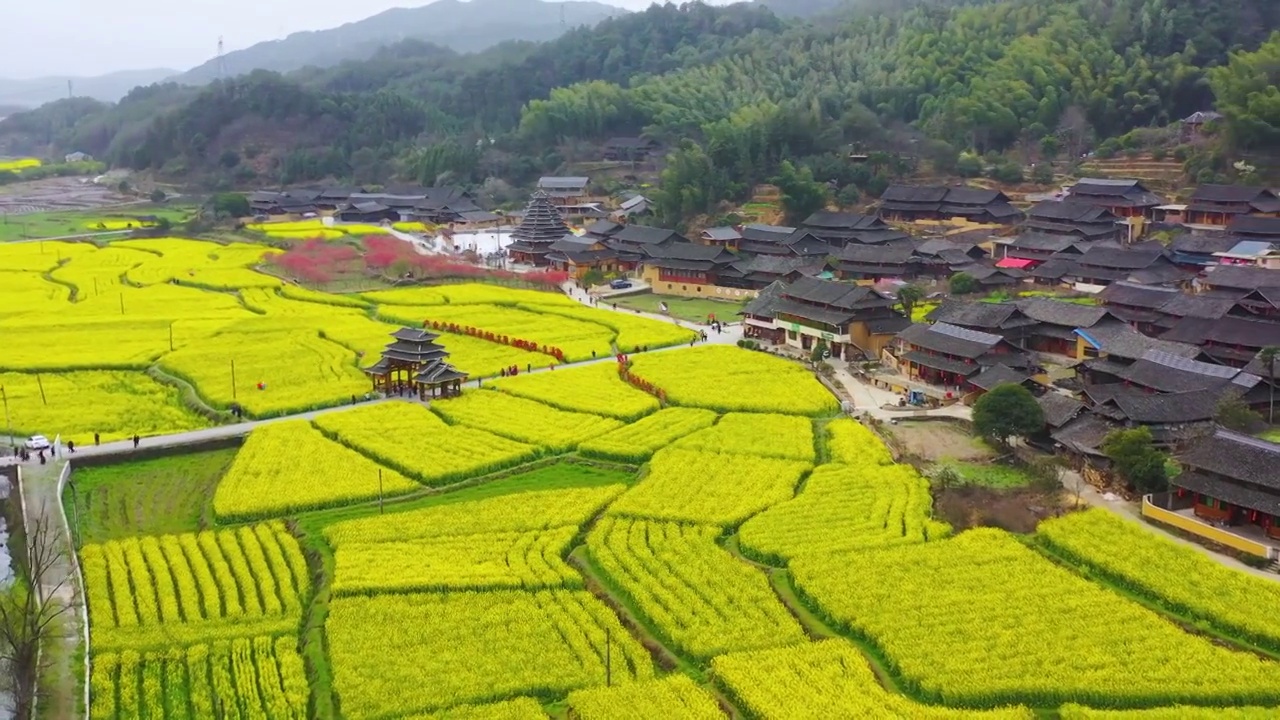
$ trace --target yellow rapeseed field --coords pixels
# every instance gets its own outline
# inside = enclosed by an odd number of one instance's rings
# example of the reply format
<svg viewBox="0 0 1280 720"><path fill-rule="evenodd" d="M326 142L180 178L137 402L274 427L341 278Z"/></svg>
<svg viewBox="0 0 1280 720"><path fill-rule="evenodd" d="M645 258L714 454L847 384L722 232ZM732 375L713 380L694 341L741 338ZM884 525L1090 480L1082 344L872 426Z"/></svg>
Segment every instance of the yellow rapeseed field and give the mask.
<svg viewBox="0 0 1280 720"><path fill-rule="evenodd" d="M19 158L17 159L7 159L9 160L0 159L0 171L6 171L15 172L28 169L42 167L42 161L36 158Z"/></svg>

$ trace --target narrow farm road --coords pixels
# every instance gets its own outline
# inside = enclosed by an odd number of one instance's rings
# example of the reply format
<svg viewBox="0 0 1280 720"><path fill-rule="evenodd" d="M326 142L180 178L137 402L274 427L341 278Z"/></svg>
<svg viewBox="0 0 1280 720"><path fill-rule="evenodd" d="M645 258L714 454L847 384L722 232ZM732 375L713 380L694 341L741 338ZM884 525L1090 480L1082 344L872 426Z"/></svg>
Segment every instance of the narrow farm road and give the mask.
<svg viewBox="0 0 1280 720"><path fill-rule="evenodd" d="M49 600L67 608L53 626L53 642L41 648L47 668L40 676L41 696L39 711L41 717L63 718L78 717L82 715L80 691L82 687L76 663L87 657L80 651L85 640L86 624L85 606L74 558L75 550L64 519L59 491L59 482L65 463L53 462L49 464L23 468L21 486L27 525L32 527L39 521L49 528L47 541L54 544L58 556L41 582L41 594Z"/></svg>

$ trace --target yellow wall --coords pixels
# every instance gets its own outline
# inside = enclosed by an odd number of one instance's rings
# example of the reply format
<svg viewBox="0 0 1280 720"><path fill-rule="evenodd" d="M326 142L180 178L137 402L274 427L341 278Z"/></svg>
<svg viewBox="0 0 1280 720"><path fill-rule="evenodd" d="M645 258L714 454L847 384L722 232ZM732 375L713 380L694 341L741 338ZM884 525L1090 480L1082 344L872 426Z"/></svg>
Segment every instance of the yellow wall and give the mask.
<svg viewBox="0 0 1280 720"><path fill-rule="evenodd" d="M713 285L692 283L670 282L659 279L659 269L646 266L642 271L641 279L648 283L655 294L670 295L685 297L717 299L735 301L739 301L756 297L759 291L739 288L730 288Z"/></svg>
<svg viewBox="0 0 1280 720"><path fill-rule="evenodd" d="M1150 503L1148 495L1143 500L1143 516L1205 538L1240 551L1265 558L1274 558L1276 551L1272 547L1237 536L1227 531L1219 529L1184 515L1161 508Z"/></svg>

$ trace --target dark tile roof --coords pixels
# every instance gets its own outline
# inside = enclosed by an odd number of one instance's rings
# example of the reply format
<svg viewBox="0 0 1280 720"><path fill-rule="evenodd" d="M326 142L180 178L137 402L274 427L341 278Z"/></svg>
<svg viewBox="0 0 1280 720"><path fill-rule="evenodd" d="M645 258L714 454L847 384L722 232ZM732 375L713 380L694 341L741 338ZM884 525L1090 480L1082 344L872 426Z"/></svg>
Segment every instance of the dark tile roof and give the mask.
<svg viewBox="0 0 1280 720"><path fill-rule="evenodd" d="M703 231L702 236L710 240L729 241L741 239L742 236L737 229L731 226L717 227L709 228Z"/></svg>
<svg viewBox="0 0 1280 720"><path fill-rule="evenodd" d="M1219 252L1226 252L1236 243L1236 239L1221 233L1188 232L1177 235L1171 242L1169 246L1172 251L1189 254L1204 254L1209 255Z"/></svg>
<svg viewBox="0 0 1280 720"><path fill-rule="evenodd" d="M1178 455L1178 460L1186 467L1280 490L1280 445L1224 429L1219 429L1214 433L1191 444L1186 451Z"/></svg>
<svg viewBox="0 0 1280 720"><path fill-rule="evenodd" d="M1061 252L1073 248L1081 242L1080 238L1070 235L1058 235L1036 232L1024 232L1013 239L1007 246L1013 248L1036 251Z"/></svg>
<svg viewBox="0 0 1280 720"><path fill-rule="evenodd" d="M1257 510L1274 515L1280 515L1280 494L1274 493L1225 480L1192 470L1185 470L1177 477L1170 480L1170 484L1242 507Z"/></svg>
<svg viewBox="0 0 1280 720"><path fill-rule="evenodd" d="M1153 349L1120 373L1120 378L1133 384L1163 392L1187 392L1221 387L1230 384L1247 391L1261 380L1256 376L1232 367L1217 365L1172 355Z"/></svg>
<svg viewBox="0 0 1280 720"><path fill-rule="evenodd" d="M1047 279L1059 279L1077 272L1079 265L1075 260L1064 257L1051 258L1040 265L1034 268L1031 272L1032 277Z"/></svg>
<svg viewBox="0 0 1280 720"><path fill-rule="evenodd" d="M1113 223L1118 218L1104 208L1091 204L1067 200L1058 201L1047 200L1036 204L1028 212L1028 218L1062 221L1068 223Z"/></svg>
<svg viewBox="0 0 1280 720"><path fill-rule="evenodd" d="M1015 283L1028 276L1027 272L1018 269L1010 268L999 268L986 264L977 263L956 269L960 271L966 273L982 284L1010 284Z"/></svg>
<svg viewBox="0 0 1280 720"><path fill-rule="evenodd" d="M1001 336L960 327L946 323L915 324L899 333L898 337L915 346L957 357L975 359L987 353L1002 342Z"/></svg>
<svg viewBox="0 0 1280 720"><path fill-rule="evenodd" d="M1277 355L1275 365L1276 373L1273 377L1270 367L1270 363L1261 361L1261 349L1250 362L1242 369L1245 371L1263 378L1274 378L1280 376L1280 355Z"/></svg>
<svg viewBox="0 0 1280 720"><path fill-rule="evenodd" d="M891 265L901 265L906 263L912 258L914 251L912 244L908 243L891 243L882 245L866 245L850 244L836 251L835 255L838 259L851 263Z"/></svg>
<svg viewBox="0 0 1280 720"><path fill-rule="evenodd" d="M656 245L671 241L685 241L675 230L637 225L627 225L620 230L613 234L612 238L620 242L637 245Z"/></svg>
<svg viewBox="0 0 1280 720"><path fill-rule="evenodd" d="M782 243L787 241L795 232L797 228L782 226L772 226L760 224L747 224L740 229L741 238L758 242L771 242Z"/></svg>
<svg viewBox="0 0 1280 720"><path fill-rule="evenodd" d="M1021 313L1018 307L1011 303L996 303L970 302L947 298L944 302L928 314L926 318L929 322L942 322L963 327L996 330L1004 328L1011 322L1019 324Z"/></svg>
<svg viewBox="0 0 1280 720"><path fill-rule="evenodd" d="M599 236L611 236L621 230L625 226L606 219L602 219L594 222L584 229L587 234Z"/></svg>
<svg viewBox="0 0 1280 720"><path fill-rule="evenodd" d="M1068 422L1061 428L1051 433L1053 439L1067 448L1074 451L1094 455L1101 455L1100 448L1107 435L1117 429L1116 425L1103 418L1088 412L1084 412Z"/></svg>
<svg viewBox="0 0 1280 720"><path fill-rule="evenodd" d="M1164 204L1165 200L1148 189L1137 180L1119 180L1086 178L1081 180L1068 190L1068 198L1076 201L1093 203L1109 207L1153 207Z"/></svg>
<svg viewBox="0 0 1280 720"><path fill-rule="evenodd" d="M1193 274L1179 267L1167 259L1162 257L1156 260L1151 266L1129 272L1126 279L1142 284L1153 285L1180 286L1193 278Z"/></svg>
<svg viewBox="0 0 1280 720"><path fill-rule="evenodd" d="M1239 302L1238 298L1230 295L1225 296L1206 294L1191 295L1179 292L1173 295L1168 301L1159 307L1159 312L1176 318L1189 317L1207 319L1219 319L1227 315L1230 309L1236 306Z"/></svg>
<svg viewBox="0 0 1280 720"><path fill-rule="evenodd" d="M693 260L719 262L732 262L738 258L721 246L704 245L685 241L683 242L675 242L665 245L650 245L643 248L645 255L651 258L660 259Z"/></svg>
<svg viewBox="0 0 1280 720"><path fill-rule="evenodd" d="M925 256L936 256L946 252L957 251L967 254L977 249L986 255L976 244L967 241L955 242L945 238L934 238L917 243L915 250L918 255Z"/></svg>
<svg viewBox="0 0 1280 720"><path fill-rule="evenodd" d="M1261 348L1273 345L1280 345L1280 323L1228 316L1217 319L1208 319L1188 317L1180 320L1168 331L1161 335L1161 339L1198 345L1210 342L1222 345L1246 348Z"/></svg>
<svg viewBox="0 0 1280 720"><path fill-rule="evenodd" d="M952 359L946 357L913 350L903 354L901 359L938 370L964 376L972 375L981 371L981 366Z"/></svg>
<svg viewBox="0 0 1280 720"><path fill-rule="evenodd" d="M1168 302L1179 293L1173 289L1155 287L1125 282L1117 282L1109 285L1100 292L1098 296L1106 305L1121 305L1155 310Z"/></svg>
<svg viewBox="0 0 1280 720"><path fill-rule="evenodd" d="M802 225L806 227L830 229L865 230L882 229L888 227L877 216L825 211L817 211L804 220Z"/></svg>
<svg viewBox="0 0 1280 720"><path fill-rule="evenodd" d="M1221 265L1206 270L1201 281L1209 286L1252 290L1263 287L1280 287L1280 270L1275 270L1253 266Z"/></svg>
<svg viewBox="0 0 1280 720"><path fill-rule="evenodd" d="M1280 238L1280 218L1244 215L1233 217L1228 226L1228 232L1236 234L1256 236L1264 236L1274 238Z"/></svg>
<svg viewBox="0 0 1280 720"><path fill-rule="evenodd" d="M744 274L787 275L793 272L799 272L808 276L816 275L822 272L825 266L825 260L819 258L767 255L757 255L750 258L739 260L733 263L733 267Z"/></svg>
<svg viewBox="0 0 1280 720"><path fill-rule="evenodd" d="M777 303L781 299L785 284L780 281L775 281L759 291L758 295L750 301L739 311L738 315L748 315L771 318L775 316Z"/></svg>
<svg viewBox="0 0 1280 720"><path fill-rule="evenodd" d="M1082 402L1062 393L1056 392L1047 392L1036 400L1045 415L1046 424L1053 428L1059 428L1075 417L1085 406Z"/></svg>
<svg viewBox="0 0 1280 720"><path fill-rule="evenodd" d="M1084 266L1124 270L1137 270L1147 268L1163 257L1164 248L1157 243L1147 243L1128 247L1111 247L1104 245L1092 245L1076 261Z"/></svg>
<svg viewBox="0 0 1280 720"><path fill-rule="evenodd" d="M976 376L969 379L970 383L984 390L990 390L999 385L1008 383L1021 384L1027 381L1030 377L1026 373L1015 370L1003 364L996 364L986 369Z"/></svg>
<svg viewBox="0 0 1280 720"><path fill-rule="evenodd" d="M1145 336L1124 323L1117 322L1101 322L1097 326L1077 331L1087 342L1103 353L1121 359L1138 360L1150 350L1159 350L1185 358L1194 358L1200 354L1199 348L1194 345L1165 339L1156 339Z"/></svg>
<svg viewBox="0 0 1280 720"><path fill-rule="evenodd" d="M1017 301L1017 306L1026 316L1043 323L1074 328L1090 328L1109 314L1104 307L1071 303L1043 297L1035 297Z"/></svg>
<svg viewBox="0 0 1280 720"><path fill-rule="evenodd" d="M1107 403L1113 405L1125 419L1141 424L1171 424L1212 420L1218 405L1224 391L1221 387L1177 393L1153 393L1140 389L1124 388L1117 389Z"/></svg>
<svg viewBox="0 0 1280 720"><path fill-rule="evenodd" d="M869 333L875 335L895 335L913 324L911 320L902 316L892 316L894 317L872 319L867 321L866 325Z"/></svg>
<svg viewBox="0 0 1280 720"><path fill-rule="evenodd" d="M885 201L911 203L940 203L949 191L945 186L916 186L892 184L882 193L880 200Z"/></svg>
<svg viewBox="0 0 1280 720"><path fill-rule="evenodd" d="M1255 200L1262 196L1275 196L1268 188L1257 186L1225 185L1215 184L1202 184L1195 189L1190 198L1191 203L1200 201L1213 202L1224 202L1247 203Z"/></svg>
<svg viewBox="0 0 1280 720"><path fill-rule="evenodd" d="M512 233L512 239L535 245L548 245L571 233L558 211L544 192L535 192L527 206L520 224Z"/></svg>
<svg viewBox="0 0 1280 720"><path fill-rule="evenodd" d="M893 302L868 287L811 278L802 278L787 286L783 293L786 297L797 300L847 310L856 310L866 308L891 306Z"/></svg>

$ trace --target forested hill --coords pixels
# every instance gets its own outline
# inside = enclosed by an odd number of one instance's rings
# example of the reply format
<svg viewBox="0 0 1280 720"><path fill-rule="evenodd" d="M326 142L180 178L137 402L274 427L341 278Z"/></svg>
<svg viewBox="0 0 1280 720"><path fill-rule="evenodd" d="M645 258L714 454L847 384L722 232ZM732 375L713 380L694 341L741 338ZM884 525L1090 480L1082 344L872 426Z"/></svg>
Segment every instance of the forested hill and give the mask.
<svg viewBox="0 0 1280 720"><path fill-rule="evenodd" d="M566 28L595 25L607 17L625 14L626 10L607 4L577 0L550 2L539 0L439 0L423 7L391 9L360 21L325 30L293 33L284 39L259 43L243 50L228 53L221 59L228 77L260 69L287 72L309 66L329 67L347 59L367 59L382 47L407 39L434 43L461 52L477 52L508 40L547 41L560 37ZM175 78L179 83L204 84L220 77L219 62L214 59Z"/></svg>
<svg viewBox="0 0 1280 720"><path fill-rule="evenodd" d="M404 42L365 60L288 75L257 73L196 91L170 85L137 90L116 106L54 105L0 122L0 152L30 148L81 149L118 164L227 185L334 178L383 183L393 175L425 181L478 182L493 175L517 183L555 168L586 144L641 130L677 149L664 179L681 188L681 199L659 202L672 217L698 211L777 173L784 158L842 186L853 181L839 159L850 144L910 142L916 153L941 166L953 165L959 152L1055 151L1069 134L1072 145L1096 143L1139 128L1158 127L1216 105L1227 117L1230 141L1240 148L1280 141L1280 101L1275 100L1280 37L1263 44L1280 23L1280 5L1272 0L1018 0L851 0L834 20L781 20L761 4L657 6L543 43L509 43L468 56L424 42Z"/></svg>

